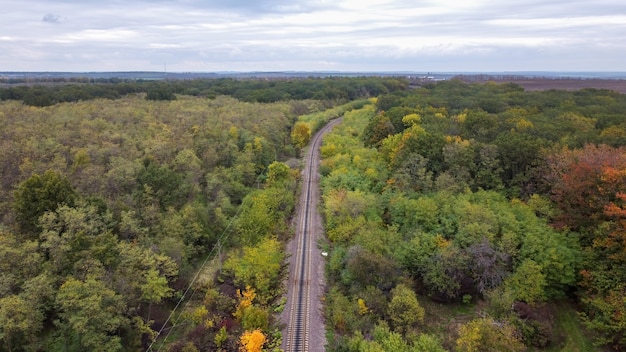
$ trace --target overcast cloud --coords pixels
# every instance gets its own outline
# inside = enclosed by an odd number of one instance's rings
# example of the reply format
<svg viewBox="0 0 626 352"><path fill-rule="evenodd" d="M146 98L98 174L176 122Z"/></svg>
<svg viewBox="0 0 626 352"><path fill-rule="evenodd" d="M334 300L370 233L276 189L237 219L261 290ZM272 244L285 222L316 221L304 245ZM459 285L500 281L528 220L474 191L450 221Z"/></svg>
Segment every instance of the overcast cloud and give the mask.
<svg viewBox="0 0 626 352"><path fill-rule="evenodd" d="M163 71L205 71L415 71L419 72L486 71L626 71L626 2L622 0L509 0L400 0L394 1L374 0L122 0L3 0L0 16L0 71Z"/></svg>

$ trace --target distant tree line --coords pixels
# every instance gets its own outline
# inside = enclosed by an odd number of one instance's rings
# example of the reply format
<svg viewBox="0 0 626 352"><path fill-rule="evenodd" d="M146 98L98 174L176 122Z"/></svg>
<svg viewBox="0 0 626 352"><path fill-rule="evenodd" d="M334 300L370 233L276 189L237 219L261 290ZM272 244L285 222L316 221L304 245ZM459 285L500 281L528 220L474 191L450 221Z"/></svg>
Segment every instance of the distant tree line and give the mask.
<svg viewBox="0 0 626 352"><path fill-rule="evenodd" d="M402 78L391 77L387 78L369 77L348 78L337 77L333 78L278 79L243 79L239 80L230 78L156 81L152 80L90 79L73 79L68 82L44 82L34 85L17 85L0 88L0 101L9 100L18 100L29 106L50 106L58 103L84 101L95 99L116 99L132 93L146 93L147 100L174 100L176 95L186 95L213 98L220 95L231 96L242 101L268 103L282 101L310 99L344 101L390 93L408 88L408 81Z"/></svg>

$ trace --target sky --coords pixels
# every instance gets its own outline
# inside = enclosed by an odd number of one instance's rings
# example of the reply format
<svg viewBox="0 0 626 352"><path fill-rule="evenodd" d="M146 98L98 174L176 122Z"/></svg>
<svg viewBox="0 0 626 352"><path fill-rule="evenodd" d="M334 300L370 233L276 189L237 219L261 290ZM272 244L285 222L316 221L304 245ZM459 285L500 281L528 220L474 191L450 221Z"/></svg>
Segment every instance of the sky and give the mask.
<svg viewBox="0 0 626 352"><path fill-rule="evenodd" d="M171 72L276 71L415 72L626 71L626 1L621 0L347 0L3 0L0 15L0 71L164 71Z"/></svg>

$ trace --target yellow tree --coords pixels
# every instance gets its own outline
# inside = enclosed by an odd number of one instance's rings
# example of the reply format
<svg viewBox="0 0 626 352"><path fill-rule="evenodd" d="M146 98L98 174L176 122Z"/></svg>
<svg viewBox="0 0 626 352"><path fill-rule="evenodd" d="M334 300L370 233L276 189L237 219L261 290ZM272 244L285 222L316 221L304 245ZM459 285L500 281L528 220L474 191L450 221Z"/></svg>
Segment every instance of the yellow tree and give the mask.
<svg viewBox="0 0 626 352"><path fill-rule="evenodd" d="M519 352L526 351L526 347L517 336L518 334L514 327L505 322L498 322L488 317L486 318L476 319L460 326L459 331L459 337L456 342L456 351L461 352L505 351L514 352Z"/></svg>
<svg viewBox="0 0 626 352"><path fill-rule="evenodd" d="M260 330L256 329L252 331L246 331L241 335L240 340L240 352L261 352L262 348L266 341L265 336Z"/></svg>
<svg viewBox="0 0 626 352"><path fill-rule="evenodd" d="M240 301L236 311L233 315L238 319L241 320L243 316L244 310L252 305L252 301L256 298L256 294L255 290L248 285L245 291L238 290L239 300Z"/></svg>
<svg viewBox="0 0 626 352"><path fill-rule="evenodd" d="M291 134L292 143L298 148L302 148L308 144L310 140L312 133L311 127L308 123L302 122L297 122L294 127Z"/></svg>

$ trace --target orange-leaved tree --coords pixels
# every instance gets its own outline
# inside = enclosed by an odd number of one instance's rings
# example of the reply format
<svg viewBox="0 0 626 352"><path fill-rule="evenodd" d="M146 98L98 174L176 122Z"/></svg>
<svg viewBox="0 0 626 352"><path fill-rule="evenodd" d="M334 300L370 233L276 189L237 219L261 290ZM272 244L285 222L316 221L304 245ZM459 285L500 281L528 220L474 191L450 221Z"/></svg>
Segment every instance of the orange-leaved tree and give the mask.
<svg viewBox="0 0 626 352"><path fill-rule="evenodd" d="M626 170L626 148L615 148L605 145L598 145L589 144L580 149L564 149L550 155L546 158L548 171L544 174L551 189L551 196L561 211L561 215L557 219L557 224L560 228L565 226L575 230L578 230L595 226L607 219L604 208L616 199L616 195L620 192L626 192L626 185L623 181L624 177L620 176L619 170Z"/></svg>

